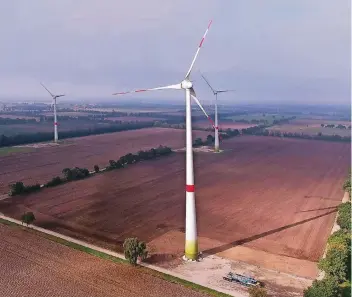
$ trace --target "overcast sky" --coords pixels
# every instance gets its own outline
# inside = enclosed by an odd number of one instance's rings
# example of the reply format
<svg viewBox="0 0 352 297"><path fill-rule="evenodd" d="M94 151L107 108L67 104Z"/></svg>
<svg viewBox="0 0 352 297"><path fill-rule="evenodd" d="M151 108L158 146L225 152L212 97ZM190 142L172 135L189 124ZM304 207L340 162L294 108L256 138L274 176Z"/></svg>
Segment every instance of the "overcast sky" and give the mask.
<svg viewBox="0 0 352 297"><path fill-rule="evenodd" d="M204 72L215 88L235 88L237 93L225 95L221 99L236 103L268 102L331 103L347 104L350 100L350 0L344 0L195 0L124 0L62 0L58 1L38 0L12 0L0 2L0 98L45 98L46 94L38 83L42 81L55 92L68 94L66 101L81 98L110 98L112 92L151 87L179 82L183 79L209 20L213 18L213 23L195 66L192 77L199 99L206 102L212 97L197 70ZM150 94L127 95L131 98L155 98L159 100L183 99L183 93L176 91L163 91Z"/></svg>

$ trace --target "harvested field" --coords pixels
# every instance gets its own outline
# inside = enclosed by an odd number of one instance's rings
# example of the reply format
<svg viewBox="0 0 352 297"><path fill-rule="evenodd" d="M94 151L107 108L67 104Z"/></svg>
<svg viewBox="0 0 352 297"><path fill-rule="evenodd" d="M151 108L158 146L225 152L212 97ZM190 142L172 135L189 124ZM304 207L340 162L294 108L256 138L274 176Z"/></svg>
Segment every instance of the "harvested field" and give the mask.
<svg viewBox="0 0 352 297"><path fill-rule="evenodd" d="M200 152L195 154L196 178L196 189L199 235L209 243L202 244L204 253L211 254L219 254L237 246L243 246L276 255L310 261L317 261L322 254L336 214L336 208L343 196L342 185L350 165L350 145L346 143L244 136L227 140L222 143L223 154L216 154ZM116 248L116 243L120 244L128 236L137 236L146 241L154 243L156 253L162 252L156 259L173 259L182 252L183 240L175 240L169 246L159 239L169 232L184 232L184 211L185 207L184 188L184 153L175 154L158 160L142 162L125 169L109 172L84 180L49 189L18 199L0 201L0 211L11 216L18 217L26 210L32 210L38 218L38 225L111 248ZM258 258L252 260L258 265L266 260Z"/></svg>
<svg viewBox="0 0 352 297"><path fill-rule="evenodd" d="M41 183L48 181L53 177L60 175L63 169L67 167L86 167L91 170L96 163L101 167L105 167L111 159L115 160L125 154L130 152L134 153L140 150L147 149L161 145L167 145L173 148L180 148L185 146L185 130L170 129L164 128L148 128L137 130L127 131L69 139L59 145L49 146L38 148L38 145L33 145L33 150L29 152L18 153L4 156L0 154L0 193L8 192L8 184L18 181L22 181L26 184ZM194 136L205 138L210 133L203 131L195 131Z"/></svg>
<svg viewBox="0 0 352 297"><path fill-rule="evenodd" d="M301 133L309 135L316 135L320 132L325 135L330 135L351 136L351 130L349 129L329 128L325 127L321 127L321 123L325 125L329 124L340 125L338 124L344 125L347 127L351 125L351 123L347 121L337 121L321 120L313 119L315 120L305 119L296 119L298 120L293 120L286 124L278 125L268 128L268 130L274 131L278 131L290 133Z"/></svg>
<svg viewBox="0 0 352 297"><path fill-rule="evenodd" d="M239 129L239 130L255 126L257 125L255 124L238 123L232 122L221 122L219 126L219 129L229 129L227 128L235 129ZM212 125L208 122L210 121L198 121L194 123L194 125L195 127L206 128L212 129Z"/></svg>
<svg viewBox="0 0 352 297"><path fill-rule="evenodd" d="M0 135L2 134L6 136L12 136L18 134L29 134L41 132L53 132L53 121L46 121L48 122L37 123L15 124L4 125L0 125ZM60 117L58 121L59 129L59 136L62 131L86 130L99 127L97 128L108 127L112 125L108 123L101 123L92 121L82 120L77 119L77 120L64 121L60 121Z"/></svg>
<svg viewBox="0 0 352 297"><path fill-rule="evenodd" d="M160 121L164 120L164 118L148 117L127 116L124 116L120 117L108 117L104 119L107 120L116 121L127 122L149 122Z"/></svg>
<svg viewBox="0 0 352 297"><path fill-rule="evenodd" d="M0 224L0 234L1 238L0 247L1 251L0 258L2 266L0 273L0 280L1 294L6 297L25 296L45 297L50 296L84 297L88 296L95 297L121 296L125 297L142 296L195 296L208 296L183 287L181 285L173 284L148 274L134 267L124 264L110 262L56 243L27 230Z"/></svg>

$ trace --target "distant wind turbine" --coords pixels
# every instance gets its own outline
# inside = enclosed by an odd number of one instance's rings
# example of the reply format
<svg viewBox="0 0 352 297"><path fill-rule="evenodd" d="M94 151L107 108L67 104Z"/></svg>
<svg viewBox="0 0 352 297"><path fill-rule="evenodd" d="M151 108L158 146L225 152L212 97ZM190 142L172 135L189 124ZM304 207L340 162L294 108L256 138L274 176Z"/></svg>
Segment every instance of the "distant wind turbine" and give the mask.
<svg viewBox="0 0 352 297"><path fill-rule="evenodd" d="M231 92L235 90L214 90L208 81L202 73L201 74L202 78L203 78L215 96L215 146L214 148L215 152L219 152L219 137L218 116L218 112L217 99L217 95L220 93Z"/></svg>
<svg viewBox="0 0 352 297"><path fill-rule="evenodd" d="M56 99L60 97L65 96L64 94L59 95L55 95L50 92L45 86L42 82L41 84L46 91L50 94L53 100L52 104L54 108L54 142L57 143L58 141L58 133L57 124L58 126L57 119L57 114L56 103L57 105Z"/></svg>
<svg viewBox="0 0 352 297"><path fill-rule="evenodd" d="M196 216L195 195L194 176L193 159L192 136L191 109L191 96L203 112L212 123L212 121L205 111L198 99L196 98L196 94L191 81L190 80L190 75L198 55L212 22L211 20L202 38L195 55L187 72L184 78L180 83L161 87L116 93L112 95L121 95L131 93L136 93L148 91L163 90L168 89L183 90L185 91L186 107L186 217L185 240L185 258L191 260L196 260L198 256L198 248L197 231Z"/></svg>

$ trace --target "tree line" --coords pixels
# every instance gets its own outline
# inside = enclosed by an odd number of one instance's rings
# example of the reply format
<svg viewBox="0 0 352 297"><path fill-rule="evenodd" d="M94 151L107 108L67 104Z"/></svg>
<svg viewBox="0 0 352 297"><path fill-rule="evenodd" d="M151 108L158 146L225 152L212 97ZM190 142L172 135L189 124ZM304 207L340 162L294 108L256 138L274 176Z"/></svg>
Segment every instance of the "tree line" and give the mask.
<svg viewBox="0 0 352 297"><path fill-rule="evenodd" d="M351 137L346 136L334 135L324 135L320 133L316 135L310 135L302 133L295 132L295 133L291 132L271 131L270 132L267 128L271 126L262 125L258 125L260 126L251 127L244 129L242 129L242 134L252 135L265 136L281 137L294 138L298 138L314 140L323 140L330 141L345 142L349 142L351 141Z"/></svg>
<svg viewBox="0 0 352 297"><path fill-rule="evenodd" d="M118 160L109 160L109 164L104 169L100 170L98 165L94 165L94 171L90 172L87 168L81 168L77 167L71 168L64 168L62 171L63 176L56 176L42 186L39 184L25 186L23 182L16 182L10 185L9 195L12 196L27 194L38 191L43 188L47 187L54 187L59 185L65 183L86 178L96 173L113 170L114 169L125 168L129 164L133 164L143 160L149 160L154 159L160 156L164 156L168 155L172 153L172 149L166 146L159 145L161 146L147 150L141 150L135 154L129 153L120 157Z"/></svg>
<svg viewBox="0 0 352 297"><path fill-rule="evenodd" d="M33 123L37 123L36 119L30 119L18 118L14 119L10 118L2 118L0 114L0 125L7 125L22 124Z"/></svg>
<svg viewBox="0 0 352 297"><path fill-rule="evenodd" d="M351 129L351 125L347 126L348 125L336 124L321 124L321 127L331 128L344 129Z"/></svg>
<svg viewBox="0 0 352 297"><path fill-rule="evenodd" d="M213 143L214 143L215 139L212 135L208 135L206 139L206 140L203 141L202 138L196 138L194 141L192 146L195 147L197 147L209 145Z"/></svg>
<svg viewBox="0 0 352 297"><path fill-rule="evenodd" d="M136 123L125 123L116 125L112 125L107 127L96 127L88 129L77 130L67 131L60 131L59 134L60 139L65 139L70 138L101 134L117 132L125 131L130 130L135 130L154 126L152 122L138 122ZM19 134L10 136L0 135L0 147L19 145L40 142L51 141L53 138L53 132L39 132L37 133L23 134Z"/></svg>
<svg viewBox="0 0 352 297"><path fill-rule="evenodd" d="M338 208L337 224L340 226L340 230L336 231L329 237L327 250L325 258L321 259L319 262L318 267L325 272L325 277L321 280L315 280L312 285L304 291L304 297L345 297L350 296L351 284L350 286L351 278L351 202L342 203Z"/></svg>

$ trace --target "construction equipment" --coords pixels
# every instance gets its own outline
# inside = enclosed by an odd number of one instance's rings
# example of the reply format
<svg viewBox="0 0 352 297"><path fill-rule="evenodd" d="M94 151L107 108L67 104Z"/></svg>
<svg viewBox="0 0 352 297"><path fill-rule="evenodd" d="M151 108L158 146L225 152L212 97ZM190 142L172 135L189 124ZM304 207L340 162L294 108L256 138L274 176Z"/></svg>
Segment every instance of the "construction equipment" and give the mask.
<svg viewBox="0 0 352 297"><path fill-rule="evenodd" d="M259 286L261 285L260 282L251 277L246 276L239 274L230 272L225 276L223 278L224 280L232 282L236 282L241 284L245 286Z"/></svg>

